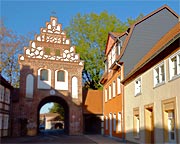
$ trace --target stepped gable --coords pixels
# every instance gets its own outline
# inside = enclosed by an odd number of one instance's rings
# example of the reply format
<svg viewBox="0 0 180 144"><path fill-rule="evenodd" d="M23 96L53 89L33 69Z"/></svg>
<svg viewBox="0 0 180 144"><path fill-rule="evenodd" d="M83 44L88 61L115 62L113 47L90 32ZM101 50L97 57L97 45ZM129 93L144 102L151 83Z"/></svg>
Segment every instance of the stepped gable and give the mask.
<svg viewBox="0 0 180 144"><path fill-rule="evenodd" d="M45 28L41 28L40 33L39 35L35 35L35 40L31 41L30 40L29 47L24 47L24 56L22 56L22 55L18 58L23 61L26 58L30 58L41 59L58 61L77 62L81 62L78 64L83 65L81 60L80 59L79 54L76 54L75 51L75 47L70 45L70 38L69 40L66 36L66 34L62 29L62 25L57 23L57 18L55 17L51 17L50 22L46 22L46 26Z"/></svg>

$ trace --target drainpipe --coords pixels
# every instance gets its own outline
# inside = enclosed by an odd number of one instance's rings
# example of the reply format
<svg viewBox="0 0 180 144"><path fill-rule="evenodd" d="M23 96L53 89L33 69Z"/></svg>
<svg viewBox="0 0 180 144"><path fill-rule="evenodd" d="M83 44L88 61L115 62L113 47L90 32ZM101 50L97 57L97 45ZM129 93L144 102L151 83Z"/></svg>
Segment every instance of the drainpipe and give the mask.
<svg viewBox="0 0 180 144"><path fill-rule="evenodd" d="M122 98L123 98L122 101L122 118L123 116L122 121L122 132L123 130L122 134L122 138L124 142L125 138L125 136L124 132L125 134L124 127L124 90L122 90L123 95ZM121 65L116 62L115 64L120 67L121 71L121 76L122 74L122 65Z"/></svg>

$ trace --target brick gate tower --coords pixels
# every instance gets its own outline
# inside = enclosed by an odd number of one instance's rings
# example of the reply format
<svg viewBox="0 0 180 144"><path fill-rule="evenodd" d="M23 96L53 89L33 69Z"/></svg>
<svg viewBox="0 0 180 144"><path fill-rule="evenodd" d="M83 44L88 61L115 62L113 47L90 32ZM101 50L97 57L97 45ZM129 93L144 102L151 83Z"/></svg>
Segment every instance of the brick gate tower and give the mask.
<svg viewBox="0 0 180 144"><path fill-rule="evenodd" d="M79 55L75 53L75 47L71 45L70 40L66 38L66 33L62 29L62 25L57 23L57 17L51 17L50 22L46 22L46 27L41 29L39 35L36 35L34 40L29 42L29 46L24 48L24 54L19 56L20 72L20 85L19 100L13 104L13 135L21 135L26 133L28 134L35 135L38 133L39 117L39 113L41 106L48 102L55 102L59 103L64 107L65 113L65 132L75 135L83 133L82 101L82 72L84 64L80 59Z"/></svg>

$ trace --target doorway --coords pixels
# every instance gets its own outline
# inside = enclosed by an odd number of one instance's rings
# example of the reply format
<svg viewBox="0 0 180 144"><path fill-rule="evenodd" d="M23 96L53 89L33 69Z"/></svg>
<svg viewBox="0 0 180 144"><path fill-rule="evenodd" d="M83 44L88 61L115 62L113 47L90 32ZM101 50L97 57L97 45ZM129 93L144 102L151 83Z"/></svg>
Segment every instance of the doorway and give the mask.
<svg viewBox="0 0 180 144"><path fill-rule="evenodd" d="M154 143L154 117L153 110L153 106L145 106L145 142L148 143Z"/></svg>

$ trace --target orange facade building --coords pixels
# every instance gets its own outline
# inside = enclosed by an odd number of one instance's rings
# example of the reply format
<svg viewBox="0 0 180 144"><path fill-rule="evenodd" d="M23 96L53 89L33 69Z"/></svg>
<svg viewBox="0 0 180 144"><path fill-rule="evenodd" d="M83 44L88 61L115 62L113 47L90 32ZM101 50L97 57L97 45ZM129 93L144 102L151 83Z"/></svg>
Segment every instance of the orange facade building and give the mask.
<svg viewBox="0 0 180 144"><path fill-rule="evenodd" d="M103 86L104 86L103 93L104 91L103 98L103 103L104 123L104 133L105 135L109 135L111 137L117 137L123 139L124 137L124 127L123 114L124 116L123 109L123 87L121 84L121 80L123 77L123 67L122 63L118 63L117 60L121 52L123 41L118 38L121 37L122 39L126 39L127 34L125 33L119 34L121 33L114 33L110 32L108 36L107 45L106 44L105 54L106 58L105 63L105 71L100 81Z"/></svg>

